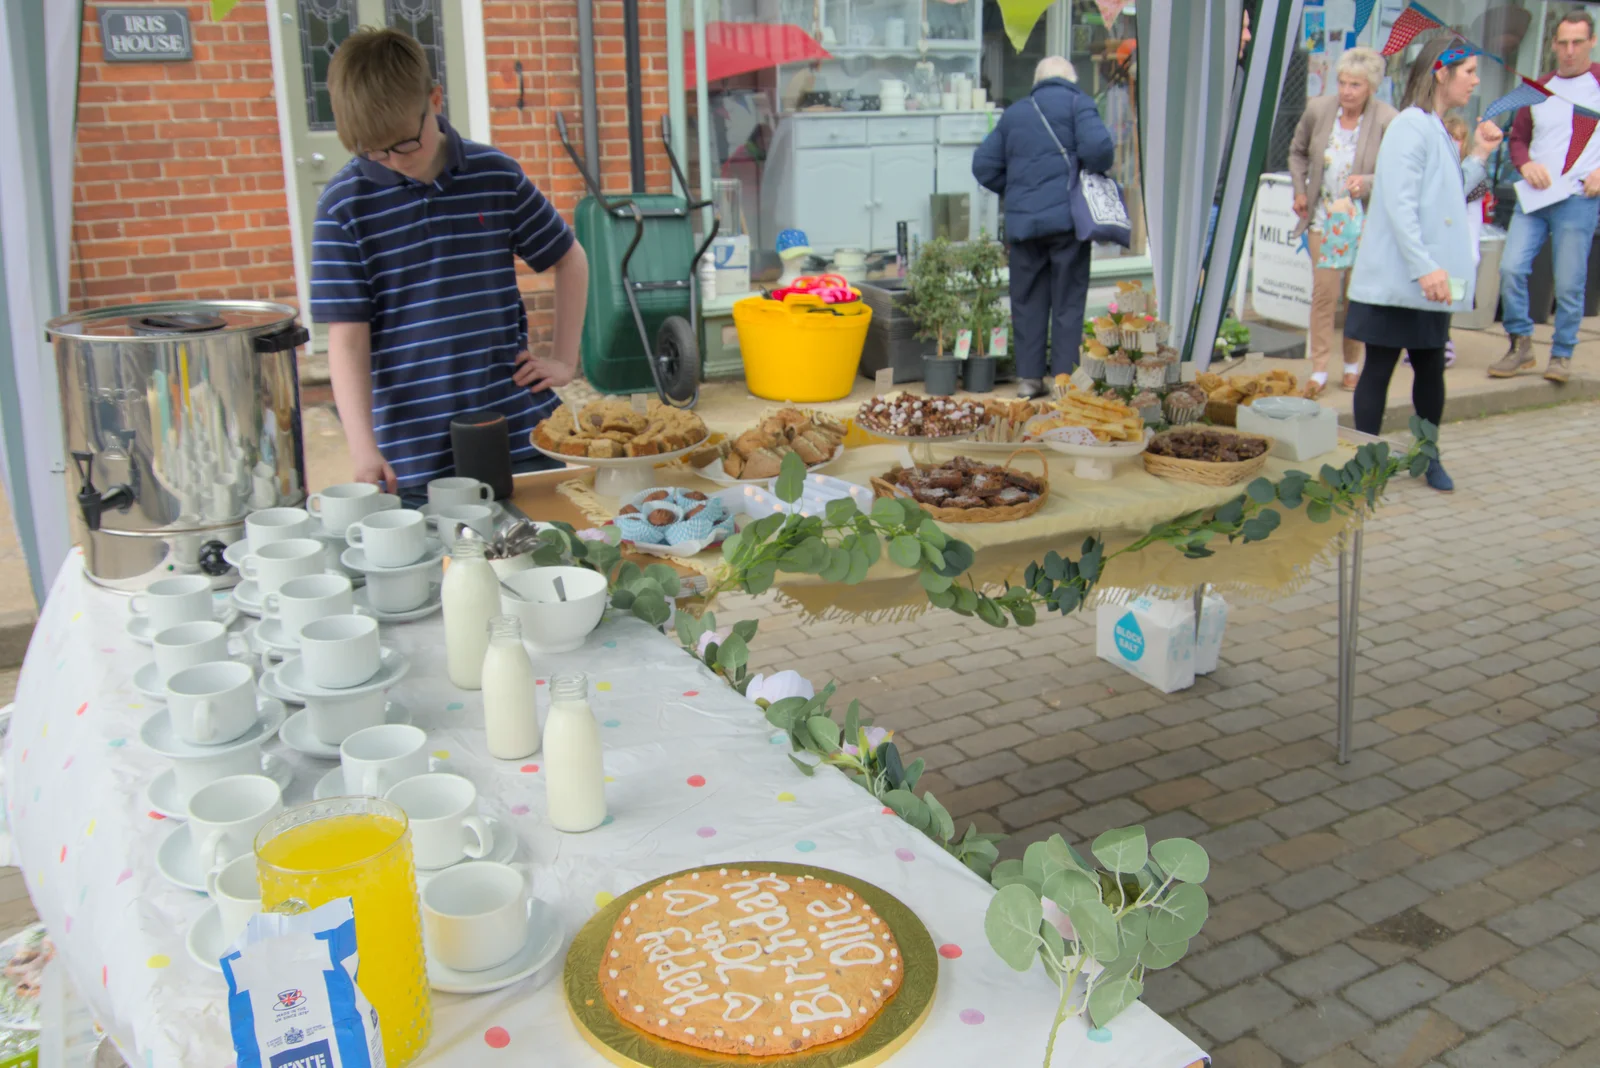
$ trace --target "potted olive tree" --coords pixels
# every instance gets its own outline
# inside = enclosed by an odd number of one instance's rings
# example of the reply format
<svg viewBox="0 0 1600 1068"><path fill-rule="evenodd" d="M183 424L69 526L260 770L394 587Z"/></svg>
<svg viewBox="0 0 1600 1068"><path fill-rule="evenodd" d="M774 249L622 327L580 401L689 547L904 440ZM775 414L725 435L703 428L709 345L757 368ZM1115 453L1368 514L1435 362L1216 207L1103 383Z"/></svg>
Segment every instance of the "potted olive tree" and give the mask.
<svg viewBox="0 0 1600 1068"><path fill-rule="evenodd" d="M937 238L923 245L908 274L907 287L909 300L906 310L918 326L918 337L936 342L936 355L924 357L924 388L929 395L946 396L955 393L959 364L947 350L947 345L954 347L956 334L964 325L966 313L958 281L961 270L960 250L945 238Z"/></svg>
<svg viewBox="0 0 1600 1068"><path fill-rule="evenodd" d="M1007 289L1003 274L1008 262L1006 250L1001 243L989 239L986 233L961 249L962 266L969 280L966 317L968 327L972 333L972 352L965 362L965 389L977 393L991 392L995 385L997 360L991 349L992 331L1006 324L1006 315L1000 303Z"/></svg>

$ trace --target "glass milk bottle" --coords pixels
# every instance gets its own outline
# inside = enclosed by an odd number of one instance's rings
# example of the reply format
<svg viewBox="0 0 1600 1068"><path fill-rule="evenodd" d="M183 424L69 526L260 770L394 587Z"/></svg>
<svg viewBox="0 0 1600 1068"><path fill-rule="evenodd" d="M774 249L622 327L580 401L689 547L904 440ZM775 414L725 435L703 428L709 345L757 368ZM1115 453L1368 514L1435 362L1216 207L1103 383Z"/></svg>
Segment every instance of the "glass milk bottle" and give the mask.
<svg viewBox="0 0 1600 1068"><path fill-rule="evenodd" d="M558 830L566 832L583 832L599 826L605 818L604 777L600 731L589 707L587 677L580 673L557 675L551 681L551 704L545 725L543 742L549 823Z"/></svg>
<svg viewBox="0 0 1600 1068"><path fill-rule="evenodd" d="M515 616L496 616L488 623L488 645L482 667L482 685L488 753L496 759L521 759L532 755L540 749L540 732L536 704L536 683L533 666L522 643L520 622Z"/></svg>
<svg viewBox="0 0 1600 1068"><path fill-rule="evenodd" d="M498 579L485 556L484 544L477 539L461 538L455 542L441 592L446 645L448 677L456 687L472 690L480 688L485 655L489 640L488 622L502 612Z"/></svg>

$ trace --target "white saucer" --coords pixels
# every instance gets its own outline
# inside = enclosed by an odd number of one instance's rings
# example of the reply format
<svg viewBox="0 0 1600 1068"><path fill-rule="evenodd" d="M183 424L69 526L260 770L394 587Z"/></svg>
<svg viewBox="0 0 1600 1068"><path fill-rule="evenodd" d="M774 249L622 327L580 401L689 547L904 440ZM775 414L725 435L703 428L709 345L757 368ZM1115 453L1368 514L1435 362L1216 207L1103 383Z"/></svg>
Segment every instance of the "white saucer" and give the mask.
<svg viewBox="0 0 1600 1068"><path fill-rule="evenodd" d="M365 574L374 573L385 575L400 574L418 569L437 565L446 553L446 547L437 538L429 537L422 557L410 564L399 567L379 567L369 563L362 548L357 546L352 546L344 550L340 557L340 562L343 566Z"/></svg>
<svg viewBox="0 0 1600 1068"><path fill-rule="evenodd" d="M195 858L190 826L186 822L178 826L166 838L158 849L156 861L159 873L174 885L203 894L206 892L206 872L201 869Z"/></svg>
<svg viewBox="0 0 1600 1068"><path fill-rule="evenodd" d="M469 502L468 506L475 504L481 504L492 509L494 519L497 524L505 518L506 514L504 506L498 500L480 501ZM430 519L436 514L436 506L429 503L421 506L417 510Z"/></svg>
<svg viewBox="0 0 1600 1068"><path fill-rule="evenodd" d="M228 742L217 745L194 745L179 739L173 731L168 710L162 709L144 721L139 732L140 741L147 748L168 758L187 759L204 758L226 754L248 745L257 745L280 729L284 720L285 710L281 702L266 696L258 696L257 703L259 715L252 727L239 737Z"/></svg>
<svg viewBox="0 0 1600 1068"><path fill-rule="evenodd" d="M242 560L251 555L247 539L241 539L225 547L223 554L224 561L237 570Z"/></svg>
<svg viewBox="0 0 1600 1068"><path fill-rule="evenodd" d="M213 904L206 908L190 927L185 938L186 949L195 962L213 972L221 973L220 959L227 951L228 945L223 939L220 927L220 915L218 907Z"/></svg>
<svg viewBox="0 0 1600 1068"><path fill-rule="evenodd" d="M406 676L410 667L410 661L402 652L391 646L381 646L379 670L368 680L353 687L333 688L319 686L306 675L301 657L297 656L287 659L269 673L274 676L277 685L302 699L307 697L331 699L354 697L390 688Z"/></svg>
<svg viewBox="0 0 1600 1068"><path fill-rule="evenodd" d="M382 623L399 623L417 620L439 611L442 605L442 584L431 582L428 596L421 606L404 612L391 613L378 610L371 606L365 588L359 589L354 593L354 603L356 607L367 613Z"/></svg>
<svg viewBox="0 0 1600 1068"><path fill-rule="evenodd" d="M181 803L177 792L175 772L170 768L160 774L144 788L142 800L147 808L171 820L182 821L188 819L187 806ZM263 758L263 773L278 783L281 789L287 790L293 781L293 768L285 759L270 753Z"/></svg>
<svg viewBox="0 0 1600 1068"><path fill-rule="evenodd" d="M315 520L311 536L323 542L327 548L327 553L331 571L341 574L350 579L354 588L358 588L365 584L366 579L364 573L346 567L339 558L348 544L343 534L331 534L320 528L320 520Z"/></svg>
<svg viewBox="0 0 1600 1068"><path fill-rule="evenodd" d="M157 666L153 661L137 670L132 679L132 686L145 700L156 703L165 703L168 697L167 688L159 682Z"/></svg>
<svg viewBox="0 0 1600 1068"><path fill-rule="evenodd" d="M261 595L257 584L254 580L243 579L234 587L230 594L233 605L241 612L252 617L260 617L262 613Z"/></svg>
<svg viewBox="0 0 1600 1068"><path fill-rule="evenodd" d="M464 858L456 863L464 863L474 859L504 864L511 862L517 852L518 840L516 833L510 826L491 816L486 816L485 819L494 837L494 848L483 858ZM456 865L449 865L442 868L431 869L415 868L415 874L419 888L433 877ZM442 765L437 769L442 771L447 769Z"/></svg>
<svg viewBox="0 0 1600 1068"><path fill-rule="evenodd" d="M282 687L277 680L274 671L266 671L259 676L257 684L258 692L285 705L303 706L304 702L302 698Z"/></svg>
<svg viewBox="0 0 1600 1068"><path fill-rule="evenodd" d="M324 759L338 760L340 756L339 746L322 743L311 731L309 713L303 709L287 717L279 731L279 738L290 748L309 756ZM398 700L391 698L386 703L386 724L410 724L412 717L409 708Z"/></svg>
<svg viewBox="0 0 1600 1068"><path fill-rule="evenodd" d="M536 897L533 902L527 942L511 959L496 968L470 972L462 972L447 968L433 959L431 955L427 957L427 975L430 987L441 992L464 994L479 994L502 988L530 976L555 958L562 944L562 930L556 909Z"/></svg>
<svg viewBox="0 0 1600 1068"><path fill-rule="evenodd" d="M285 633L280 619L263 617L258 623L247 628L244 633L254 647L264 651L268 649L286 652L298 652L300 647L298 641L293 640Z"/></svg>
<svg viewBox="0 0 1600 1068"><path fill-rule="evenodd" d="M150 623L149 617L131 616L124 628L125 634L137 643L147 646L151 645L153 636L149 629ZM239 608L228 600L213 600L213 618L225 627L231 626L239 617Z"/></svg>

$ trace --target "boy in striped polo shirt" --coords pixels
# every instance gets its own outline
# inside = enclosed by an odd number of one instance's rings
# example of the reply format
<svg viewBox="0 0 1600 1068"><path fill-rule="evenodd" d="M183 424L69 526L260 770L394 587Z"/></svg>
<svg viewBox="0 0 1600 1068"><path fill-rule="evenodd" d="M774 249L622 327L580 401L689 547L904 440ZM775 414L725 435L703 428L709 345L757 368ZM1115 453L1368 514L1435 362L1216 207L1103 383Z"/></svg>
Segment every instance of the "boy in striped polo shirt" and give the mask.
<svg viewBox="0 0 1600 1068"><path fill-rule="evenodd" d="M533 450L529 433L560 403L553 389L570 383L576 371L586 300L588 262L566 223L510 157L489 146L461 139L441 114L442 88L433 84L424 52L414 39L392 29L363 29L343 41L328 67L328 85L340 140L355 156L326 186L318 202L312 254L312 307L315 320L329 325L329 374L357 480L377 483L417 504L425 497L425 482L454 472L449 420L461 412L495 410L507 418L515 470L557 466ZM516 280L515 256L539 272L554 271L555 323L551 355L539 358L529 352L528 323Z"/></svg>

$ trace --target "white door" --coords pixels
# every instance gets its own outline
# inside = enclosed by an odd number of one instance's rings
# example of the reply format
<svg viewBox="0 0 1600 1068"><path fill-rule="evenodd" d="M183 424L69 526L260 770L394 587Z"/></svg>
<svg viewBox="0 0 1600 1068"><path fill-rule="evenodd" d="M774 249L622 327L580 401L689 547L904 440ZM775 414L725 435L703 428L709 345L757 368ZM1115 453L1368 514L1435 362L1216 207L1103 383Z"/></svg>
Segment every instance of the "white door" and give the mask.
<svg viewBox="0 0 1600 1068"><path fill-rule="evenodd" d="M296 218L292 221L302 237L296 265L297 276L309 285L309 260L317 200L326 184L351 158L338 139L327 84L327 69L337 46L359 26L392 26L418 39L426 52L436 81L444 85L446 117L460 130L466 127L466 61L462 38L461 4L444 0L279 0L279 28L285 65L284 91L289 121L284 133L285 151L294 162ZM315 350L325 353L326 327L313 322L309 307L305 307L300 318L313 329Z"/></svg>
<svg viewBox="0 0 1600 1068"><path fill-rule="evenodd" d="M897 223L902 220L915 220L924 241L932 236L930 198L935 191L935 148L930 144L898 146L878 146L872 149L872 236L870 250L895 249L897 237Z"/></svg>
<svg viewBox="0 0 1600 1068"><path fill-rule="evenodd" d="M976 239L982 231L992 238L998 235L998 197L981 187L972 173L972 160L977 146L972 144L941 144L938 148L936 183L938 193L965 193L969 195L970 215L970 237Z"/></svg>
<svg viewBox="0 0 1600 1068"><path fill-rule="evenodd" d="M796 167L796 225L804 230L816 254L827 256L840 247L872 248L872 221L870 205L875 154L885 150L860 147L796 151L794 155Z"/></svg>

